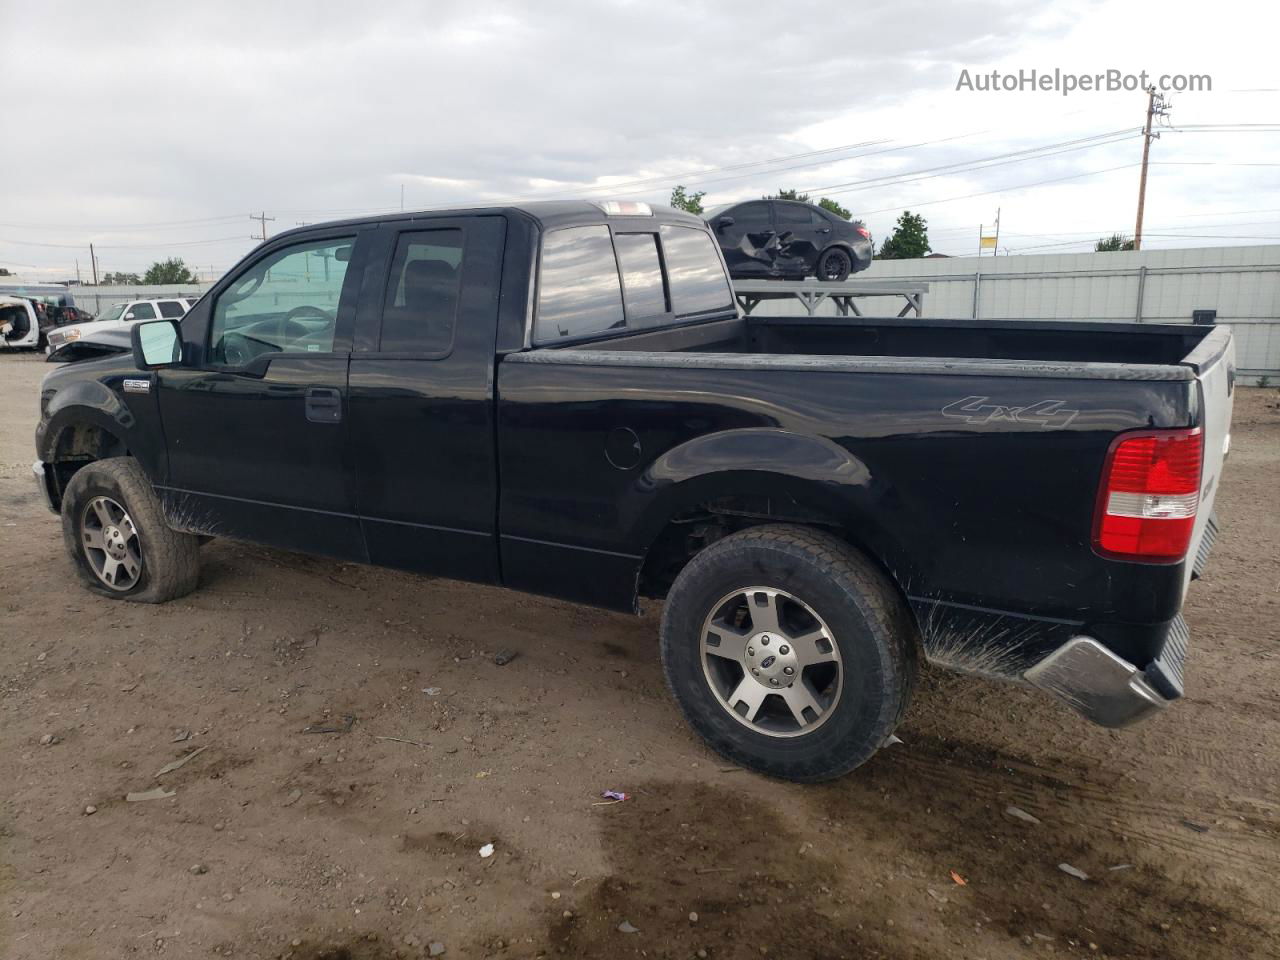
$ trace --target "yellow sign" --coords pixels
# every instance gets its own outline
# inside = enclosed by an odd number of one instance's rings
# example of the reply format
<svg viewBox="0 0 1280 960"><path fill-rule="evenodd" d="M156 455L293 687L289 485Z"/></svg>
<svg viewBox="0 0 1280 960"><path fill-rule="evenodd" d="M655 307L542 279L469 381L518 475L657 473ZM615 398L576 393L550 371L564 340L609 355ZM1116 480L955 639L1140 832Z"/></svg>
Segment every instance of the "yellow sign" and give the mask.
<svg viewBox="0 0 1280 960"><path fill-rule="evenodd" d="M997 238L994 236L982 236L980 239L980 249L994 249L996 246L996 242Z"/></svg>

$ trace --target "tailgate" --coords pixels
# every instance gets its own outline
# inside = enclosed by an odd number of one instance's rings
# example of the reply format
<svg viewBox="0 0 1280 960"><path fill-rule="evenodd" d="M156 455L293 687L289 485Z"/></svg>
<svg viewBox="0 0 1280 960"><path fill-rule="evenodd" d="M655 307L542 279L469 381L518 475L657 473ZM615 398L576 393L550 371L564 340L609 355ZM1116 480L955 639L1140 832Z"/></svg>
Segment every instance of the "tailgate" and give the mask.
<svg viewBox="0 0 1280 960"><path fill-rule="evenodd" d="M1213 329L1182 362L1195 371L1200 397L1200 425L1204 434L1204 453L1200 501L1188 555L1195 557L1201 552L1201 546L1212 522L1213 509L1224 461L1230 446L1230 432L1235 376L1235 356L1233 335L1228 327L1218 326ZM1193 568L1201 567L1200 563L1187 563L1184 584L1192 578Z"/></svg>

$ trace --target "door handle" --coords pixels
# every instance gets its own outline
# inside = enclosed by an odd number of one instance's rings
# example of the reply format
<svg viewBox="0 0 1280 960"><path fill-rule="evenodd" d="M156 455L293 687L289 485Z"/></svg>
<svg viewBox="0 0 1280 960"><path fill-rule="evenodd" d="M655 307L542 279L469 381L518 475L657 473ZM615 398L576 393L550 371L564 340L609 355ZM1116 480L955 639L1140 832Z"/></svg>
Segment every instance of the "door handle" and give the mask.
<svg viewBox="0 0 1280 960"><path fill-rule="evenodd" d="M820 228L818 232L822 234L829 234L832 230L828 227Z"/></svg>
<svg viewBox="0 0 1280 960"><path fill-rule="evenodd" d="M340 423L342 418L342 398L339 390L332 388L321 388L313 387L307 389L305 393L305 412L307 421L315 423Z"/></svg>

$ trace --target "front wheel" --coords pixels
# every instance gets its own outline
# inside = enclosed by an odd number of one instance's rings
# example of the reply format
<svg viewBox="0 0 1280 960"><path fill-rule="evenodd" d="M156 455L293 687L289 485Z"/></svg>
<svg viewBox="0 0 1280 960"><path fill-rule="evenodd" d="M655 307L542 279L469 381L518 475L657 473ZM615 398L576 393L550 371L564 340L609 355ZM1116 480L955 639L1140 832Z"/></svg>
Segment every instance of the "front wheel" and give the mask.
<svg viewBox="0 0 1280 960"><path fill-rule="evenodd" d="M847 251L837 247L833 247L822 254L819 260L817 271L817 278L822 281L828 281L841 282L847 279L852 269L852 261Z"/></svg>
<svg viewBox="0 0 1280 960"><path fill-rule="evenodd" d="M771 776L802 782L829 779L847 773L870 758L897 726L907 706L915 677L916 651L912 621L900 595L885 575L854 549L832 535L798 526L756 526L719 541L695 557L683 570L670 591L662 622L661 650L667 681L686 718L711 747L728 759Z"/></svg>
<svg viewBox="0 0 1280 960"><path fill-rule="evenodd" d="M61 511L64 540L82 582L91 591L117 599L161 603L194 591L199 578L198 538L172 530L165 522L161 503L138 463L130 457L117 457L91 462L75 473L63 494Z"/></svg>

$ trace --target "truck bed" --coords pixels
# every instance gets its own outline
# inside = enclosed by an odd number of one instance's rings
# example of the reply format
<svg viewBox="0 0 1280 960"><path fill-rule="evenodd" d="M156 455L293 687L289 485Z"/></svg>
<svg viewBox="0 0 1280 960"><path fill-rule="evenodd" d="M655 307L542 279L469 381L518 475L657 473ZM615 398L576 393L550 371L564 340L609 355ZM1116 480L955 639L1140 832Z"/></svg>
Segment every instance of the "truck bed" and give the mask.
<svg viewBox="0 0 1280 960"><path fill-rule="evenodd" d="M1120 364L1129 367L1130 378L1191 378L1172 370L1162 372L1146 368L1160 366L1175 367L1194 360L1193 355L1213 330L1210 326L1023 321L986 321L935 319L749 316L738 320L630 334L582 345L579 349L597 351L692 352L784 356L936 359L950 362L967 360L1026 361L1029 369L1046 363L1063 364L1083 376L1095 364ZM1093 376L1101 377L1106 371L1092 369Z"/></svg>
<svg viewBox="0 0 1280 960"><path fill-rule="evenodd" d="M691 527L726 514L790 515L832 525L883 563L913 604L931 658L958 669L1014 676L1077 633L1102 638L1129 661L1143 666L1158 656L1175 623L1192 566L1118 563L1097 556L1090 541L1098 481L1111 442L1122 431L1198 428L1205 430L1205 486L1192 554L1210 520L1215 481L1227 446L1232 372L1229 329L1189 326L836 318L750 317L622 335L572 347L528 350L503 357L498 373L504 578L524 588L547 593L549 570L573 568L584 599L605 606L629 606L637 579L660 594L661 576L643 565L655 530L650 514L685 516ZM717 483L728 477L736 495L719 501ZM549 481L558 492L552 505L544 494Z"/></svg>

